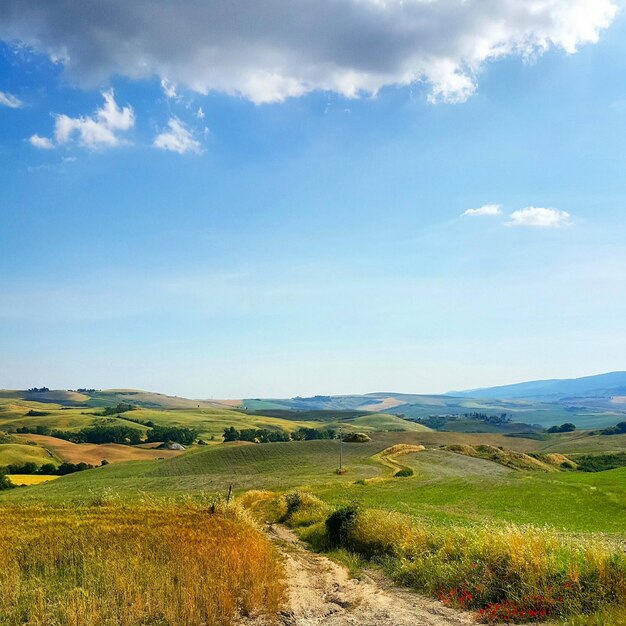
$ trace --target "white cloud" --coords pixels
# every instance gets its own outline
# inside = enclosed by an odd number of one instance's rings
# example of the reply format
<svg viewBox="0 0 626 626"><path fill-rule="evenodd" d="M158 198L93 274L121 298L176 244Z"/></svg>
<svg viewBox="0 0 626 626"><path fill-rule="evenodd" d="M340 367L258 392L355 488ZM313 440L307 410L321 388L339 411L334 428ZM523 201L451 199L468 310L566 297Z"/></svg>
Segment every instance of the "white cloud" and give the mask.
<svg viewBox="0 0 626 626"><path fill-rule="evenodd" d="M4 91L0 91L0 105L6 106L10 108L20 108L23 106L23 102L18 98L14 95Z"/></svg>
<svg viewBox="0 0 626 626"><path fill-rule="evenodd" d="M462 215L465 216L496 216L501 214L501 205L497 204L486 204L479 208L466 210Z"/></svg>
<svg viewBox="0 0 626 626"><path fill-rule="evenodd" d="M184 123L177 118L173 117L168 120L168 126L169 130L165 130L156 137L153 144L157 148L176 152L182 154L189 152L201 153L201 145L193 136Z"/></svg>
<svg viewBox="0 0 626 626"><path fill-rule="evenodd" d="M67 144L75 140L82 146L91 149L116 146L124 142L120 134L134 126L135 119L133 110L131 106L120 108L115 101L113 89L102 93L104 100L104 105L96 110L93 116L73 118L61 113L55 116L54 140L34 134L29 140L33 146L43 149L50 149L57 145Z"/></svg>
<svg viewBox="0 0 626 626"><path fill-rule="evenodd" d="M569 225L571 222L569 213L558 209L551 208L531 207L533 206L514 211L506 225L515 226L544 227L560 227Z"/></svg>
<svg viewBox="0 0 626 626"><path fill-rule="evenodd" d="M123 142L118 133L128 130L134 126L134 112L131 106L120 108L115 101L113 89L102 94L105 101L104 105L95 111L94 116L86 117L72 118L66 115L57 115L55 119L55 139L58 144L64 144L76 139L80 145L92 149L116 146Z"/></svg>
<svg viewBox="0 0 626 626"><path fill-rule="evenodd" d="M429 86L431 101L462 102L476 91L478 74L486 62L513 55L531 59L554 47L574 54L581 45L597 42L601 31L610 25L617 12L619 0L302 0L273 0L269 2L206 0L162 0L156 3L151 0L108 0L106 13L96 23L81 3L74 0L34 0L25 6L23 0L4 0L0 5L0 39L22 41L62 60L71 75L86 84L98 84L117 73L134 79L156 75L200 93L219 91L243 96L257 103L279 101L317 90L333 91L349 97L375 93L385 85L406 85L420 80Z"/></svg>
<svg viewBox="0 0 626 626"><path fill-rule="evenodd" d="M161 86L165 94L168 98L172 99L177 97L176 85L172 83L165 78L161 79Z"/></svg>
<svg viewBox="0 0 626 626"><path fill-rule="evenodd" d="M49 138L41 136L37 134L33 134L29 139L31 145L39 149L50 149L54 148L54 144Z"/></svg>
<svg viewBox="0 0 626 626"><path fill-rule="evenodd" d="M205 114L202 108L203 107L199 107L197 111L196 115L198 119L202 120L205 118Z"/></svg>

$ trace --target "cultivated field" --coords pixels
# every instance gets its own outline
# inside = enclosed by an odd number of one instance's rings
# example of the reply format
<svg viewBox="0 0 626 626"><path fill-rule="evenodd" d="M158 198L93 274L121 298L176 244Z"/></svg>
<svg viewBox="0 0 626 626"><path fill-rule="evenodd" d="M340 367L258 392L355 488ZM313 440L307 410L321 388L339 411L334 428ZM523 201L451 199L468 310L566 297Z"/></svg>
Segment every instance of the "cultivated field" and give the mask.
<svg viewBox="0 0 626 626"><path fill-rule="evenodd" d="M33 442L38 446L35 450L48 450L57 458L73 463L78 463L82 462L98 466L104 458L110 463L114 463L138 460L149 460L169 458L180 455L180 451L174 450L156 449L156 444L151 444L151 447L132 446L119 444L78 444L53 437L33 434L16 435L17 440Z"/></svg>
<svg viewBox="0 0 626 626"><path fill-rule="evenodd" d="M274 550L262 533L234 509L211 512L210 503L191 505L137 505L130 507L99 501L83 508L0 506L0 547L3 557L0 567L0 622L5 626L38 626L44 624L92 626L118 625L227 626L238 623L241 616L275 616L283 601L284 590L281 565Z"/></svg>

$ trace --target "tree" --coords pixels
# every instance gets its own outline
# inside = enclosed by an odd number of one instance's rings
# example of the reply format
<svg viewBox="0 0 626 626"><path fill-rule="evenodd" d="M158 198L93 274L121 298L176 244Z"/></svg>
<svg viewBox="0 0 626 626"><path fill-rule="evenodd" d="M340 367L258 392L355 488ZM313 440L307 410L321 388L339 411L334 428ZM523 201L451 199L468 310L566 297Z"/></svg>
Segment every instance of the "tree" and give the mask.
<svg viewBox="0 0 626 626"><path fill-rule="evenodd" d="M15 487L8 477L7 476L5 472L0 469L0 491L11 489Z"/></svg>
<svg viewBox="0 0 626 626"><path fill-rule="evenodd" d="M572 432L576 430L576 426L572 423L565 423L559 426L554 426L546 430L549 433L559 433Z"/></svg>
<svg viewBox="0 0 626 626"><path fill-rule="evenodd" d="M184 427L166 426L156 426L147 432L147 442L165 442L170 441L179 443L186 446L193 444L196 439L198 434L196 430Z"/></svg>
<svg viewBox="0 0 626 626"><path fill-rule="evenodd" d="M231 426L224 429L224 435L223 433L224 442L238 441L240 437L240 433L232 426Z"/></svg>

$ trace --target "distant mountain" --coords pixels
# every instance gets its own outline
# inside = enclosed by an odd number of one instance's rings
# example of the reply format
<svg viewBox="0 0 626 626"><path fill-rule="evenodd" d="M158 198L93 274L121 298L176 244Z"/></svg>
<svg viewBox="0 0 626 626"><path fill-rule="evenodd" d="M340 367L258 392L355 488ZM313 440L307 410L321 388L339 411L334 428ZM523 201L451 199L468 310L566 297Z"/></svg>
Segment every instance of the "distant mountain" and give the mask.
<svg viewBox="0 0 626 626"><path fill-rule="evenodd" d="M471 397L485 399L524 399L528 398L557 401L555 400L595 397L626 396L626 371L619 371L602 374L571 379L556 379L531 381L507 385L450 392L448 394L458 397Z"/></svg>

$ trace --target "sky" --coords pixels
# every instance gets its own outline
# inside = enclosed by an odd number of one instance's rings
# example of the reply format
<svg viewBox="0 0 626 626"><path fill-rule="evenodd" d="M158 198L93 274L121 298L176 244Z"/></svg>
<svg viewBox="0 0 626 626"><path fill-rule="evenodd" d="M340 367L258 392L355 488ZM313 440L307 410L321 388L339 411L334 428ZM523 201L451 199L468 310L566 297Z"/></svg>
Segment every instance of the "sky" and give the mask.
<svg viewBox="0 0 626 626"><path fill-rule="evenodd" d="M626 368L626 20L621 3L614 0L307 0L150 2L43 0L5 0L0 6L0 388L139 388L195 398L279 397L387 391L434 393L542 378L572 377Z"/></svg>

